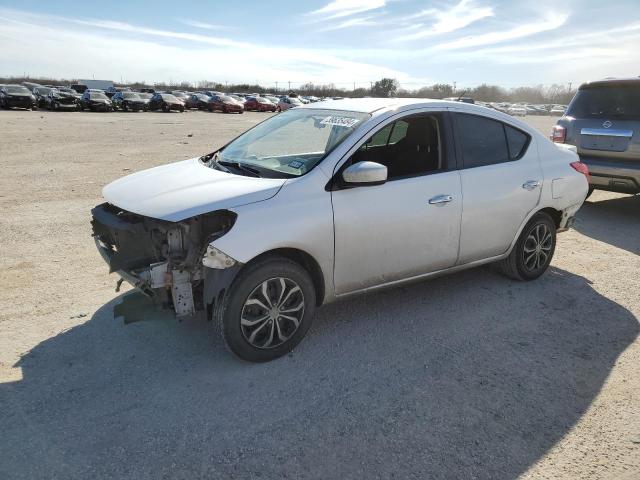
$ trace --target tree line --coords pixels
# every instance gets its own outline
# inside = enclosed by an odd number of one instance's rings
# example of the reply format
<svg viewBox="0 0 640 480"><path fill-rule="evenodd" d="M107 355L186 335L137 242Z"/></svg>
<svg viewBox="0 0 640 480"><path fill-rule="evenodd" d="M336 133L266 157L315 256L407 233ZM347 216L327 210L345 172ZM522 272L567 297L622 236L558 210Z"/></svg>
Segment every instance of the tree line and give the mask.
<svg viewBox="0 0 640 480"><path fill-rule="evenodd" d="M162 83L147 84L143 82L133 82L126 85L136 89L153 87L158 90L213 90L227 92L270 93L284 94L293 93L323 97L406 97L442 99L442 98L463 96L470 97L477 101L494 102L524 102L536 104L568 104L575 93L575 89L571 90L570 85L554 84L550 86L539 85L535 86L522 86L509 89L496 85L483 84L469 89L455 88L455 84L439 83L415 89L406 89L395 79L383 78L375 82L372 82L370 88L358 88L352 89L338 87L334 84L321 84L307 83L293 89L268 87L256 84L244 83L224 83L204 80L193 83L189 82L182 82L170 84ZM76 83L78 79L63 79L14 77L0 78L0 84L28 81L50 85L67 85Z"/></svg>

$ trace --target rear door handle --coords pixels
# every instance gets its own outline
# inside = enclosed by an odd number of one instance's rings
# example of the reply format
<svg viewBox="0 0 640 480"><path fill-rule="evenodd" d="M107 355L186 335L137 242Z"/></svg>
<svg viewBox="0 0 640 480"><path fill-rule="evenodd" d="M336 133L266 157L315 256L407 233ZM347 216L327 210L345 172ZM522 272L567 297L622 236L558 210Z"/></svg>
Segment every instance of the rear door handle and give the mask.
<svg viewBox="0 0 640 480"><path fill-rule="evenodd" d="M533 180L529 180L522 184L522 188L529 191L539 187L541 182Z"/></svg>
<svg viewBox="0 0 640 480"><path fill-rule="evenodd" d="M451 202L454 198L450 195L438 195L429 199L429 204L438 205L445 204Z"/></svg>

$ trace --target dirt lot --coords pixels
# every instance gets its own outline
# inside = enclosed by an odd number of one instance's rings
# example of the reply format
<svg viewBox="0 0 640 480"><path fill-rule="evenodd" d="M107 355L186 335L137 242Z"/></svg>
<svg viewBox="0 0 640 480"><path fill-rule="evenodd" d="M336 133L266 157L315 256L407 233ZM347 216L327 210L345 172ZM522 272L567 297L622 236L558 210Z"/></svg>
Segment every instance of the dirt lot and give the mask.
<svg viewBox="0 0 640 480"><path fill-rule="evenodd" d="M202 318L179 323L150 311L147 320L127 325L113 318L113 308L121 299L90 237L89 209L100 201L101 186L130 172L204 153L267 116L263 114L225 115L193 112L182 114L109 114L0 111L0 285L0 479L195 478L545 478L640 478L640 344L638 340L640 308L640 198L596 192L581 210L575 229L561 235L551 270L536 282L525 284L510 281L486 267L427 282L335 304L320 309L309 335L292 355L265 365L241 363L224 350L222 342ZM547 134L554 119L540 117L528 119Z"/></svg>

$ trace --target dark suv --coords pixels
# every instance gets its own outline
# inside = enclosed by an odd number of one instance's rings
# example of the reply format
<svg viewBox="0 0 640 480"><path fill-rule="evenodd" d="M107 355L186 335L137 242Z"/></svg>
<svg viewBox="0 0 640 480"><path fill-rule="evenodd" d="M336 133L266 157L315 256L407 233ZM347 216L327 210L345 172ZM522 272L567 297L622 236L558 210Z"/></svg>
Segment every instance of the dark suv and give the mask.
<svg viewBox="0 0 640 480"><path fill-rule="evenodd" d="M590 176L590 192L596 189L633 194L640 193L640 77L627 79L609 79L591 82L581 85L563 117L559 119L553 130L551 137L554 142L571 144L576 146L581 161L588 165Z"/></svg>

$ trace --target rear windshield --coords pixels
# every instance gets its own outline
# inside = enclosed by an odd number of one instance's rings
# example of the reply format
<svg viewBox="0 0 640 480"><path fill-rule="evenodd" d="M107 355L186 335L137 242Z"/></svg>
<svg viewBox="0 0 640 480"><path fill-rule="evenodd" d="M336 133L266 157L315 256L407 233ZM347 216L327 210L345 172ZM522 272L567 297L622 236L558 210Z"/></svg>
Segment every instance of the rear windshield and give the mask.
<svg viewBox="0 0 640 480"><path fill-rule="evenodd" d="M567 115L577 118L603 118L640 119L640 86L636 85L615 85L581 89L577 93L568 108Z"/></svg>
<svg viewBox="0 0 640 480"><path fill-rule="evenodd" d="M8 86L4 89L9 93L15 93L30 94L29 90L25 87L17 86Z"/></svg>

